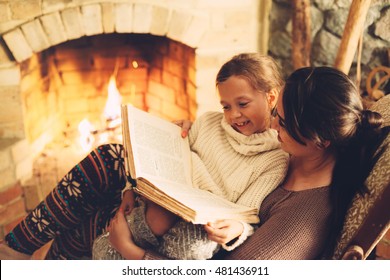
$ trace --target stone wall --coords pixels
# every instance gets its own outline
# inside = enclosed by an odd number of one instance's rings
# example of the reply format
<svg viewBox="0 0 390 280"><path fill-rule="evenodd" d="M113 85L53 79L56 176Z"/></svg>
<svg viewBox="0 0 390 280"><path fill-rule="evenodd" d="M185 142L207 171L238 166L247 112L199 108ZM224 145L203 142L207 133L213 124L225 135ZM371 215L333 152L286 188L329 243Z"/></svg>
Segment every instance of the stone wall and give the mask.
<svg viewBox="0 0 390 280"><path fill-rule="evenodd" d="M311 12L312 30L312 34L311 62L313 66L320 66L322 65L333 66L335 61L340 44L352 0L312 0L310 8ZM361 70L362 74L361 87L365 88L366 77L373 68L380 65L389 66L390 33L389 29L390 23L390 0L372 0L365 23L363 38L363 47L361 57ZM272 8L270 18L270 35L269 52L273 56L280 62L285 75L290 74L293 69L291 57L291 32L292 26L291 13L292 7L291 1L287 0L273 0ZM357 61L356 53L349 75L354 78L356 77Z"/></svg>

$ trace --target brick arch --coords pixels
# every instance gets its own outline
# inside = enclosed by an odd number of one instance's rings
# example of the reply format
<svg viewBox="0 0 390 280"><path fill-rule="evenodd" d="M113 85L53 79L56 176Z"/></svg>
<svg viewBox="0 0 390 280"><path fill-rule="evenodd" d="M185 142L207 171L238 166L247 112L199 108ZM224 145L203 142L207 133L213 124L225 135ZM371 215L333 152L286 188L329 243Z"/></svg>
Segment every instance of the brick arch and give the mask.
<svg viewBox="0 0 390 280"><path fill-rule="evenodd" d="M161 36L165 36L170 39L177 41L194 48L199 48L199 43L203 35L207 30L207 23L209 16L207 13L202 13L188 9L177 9L160 5L147 3L117 3L109 5L103 1L93 4L87 4L54 11L50 13L43 14L30 21L21 24L10 31L3 34L3 40L17 62L21 62L31 57L34 53L38 53L51 47L67 41L77 39L82 37L110 33L142 33Z"/></svg>

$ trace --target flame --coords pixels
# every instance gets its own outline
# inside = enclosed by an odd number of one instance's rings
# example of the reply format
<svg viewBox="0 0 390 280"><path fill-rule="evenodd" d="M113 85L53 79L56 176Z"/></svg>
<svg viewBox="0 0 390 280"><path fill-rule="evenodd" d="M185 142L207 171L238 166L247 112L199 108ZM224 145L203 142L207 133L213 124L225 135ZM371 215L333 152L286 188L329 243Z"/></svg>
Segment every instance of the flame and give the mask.
<svg viewBox="0 0 390 280"><path fill-rule="evenodd" d="M116 84L116 80L113 74L110 78L108 86L108 95L107 102L106 102L103 114L106 120L112 120L120 117L121 115L121 110L120 112L122 98Z"/></svg>
<svg viewBox="0 0 390 280"><path fill-rule="evenodd" d="M80 122L78 126L78 130L80 134L79 141L80 145L82 148L84 152L89 152L91 149L93 145L94 141L94 137L91 133L94 129L93 125L89 122L89 120L85 118Z"/></svg>

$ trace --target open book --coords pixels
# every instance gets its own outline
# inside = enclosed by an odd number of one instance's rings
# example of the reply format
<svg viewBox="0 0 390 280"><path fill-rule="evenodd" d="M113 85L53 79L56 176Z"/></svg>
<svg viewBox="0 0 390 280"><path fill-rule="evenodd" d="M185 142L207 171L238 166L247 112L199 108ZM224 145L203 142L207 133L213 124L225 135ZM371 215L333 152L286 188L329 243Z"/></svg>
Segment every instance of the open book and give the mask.
<svg viewBox="0 0 390 280"><path fill-rule="evenodd" d="M191 177L191 153L187 137L183 139L181 135L181 128L175 124L129 105L122 105L122 123L126 172L131 178L135 192L156 203L186 220L198 224L204 224L221 219L234 219L250 223L259 223L257 209L238 205L207 191L201 190L193 187Z"/></svg>

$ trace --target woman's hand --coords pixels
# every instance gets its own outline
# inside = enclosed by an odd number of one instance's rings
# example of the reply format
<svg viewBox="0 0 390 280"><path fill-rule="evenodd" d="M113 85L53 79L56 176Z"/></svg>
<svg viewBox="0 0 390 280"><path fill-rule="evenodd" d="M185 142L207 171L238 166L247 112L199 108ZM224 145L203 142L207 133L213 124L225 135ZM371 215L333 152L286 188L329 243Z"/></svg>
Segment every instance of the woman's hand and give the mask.
<svg viewBox="0 0 390 280"><path fill-rule="evenodd" d="M189 120L175 120L177 121L173 121L173 123L181 127L181 134L182 138L188 137L187 136L189 131L192 125L192 122Z"/></svg>
<svg viewBox="0 0 390 280"><path fill-rule="evenodd" d="M219 221L205 225L205 229L208 234L208 238L211 240L216 242L220 244L225 244L237 237L241 235L244 229L243 225L241 222L234 220L219 220Z"/></svg>
<svg viewBox="0 0 390 280"><path fill-rule="evenodd" d="M134 260L141 260L146 252L143 249L139 247L133 242L131 233L126 221L123 208L119 208L118 212L116 214L113 219L112 219L108 228L109 233L109 240L111 244L125 259Z"/></svg>

